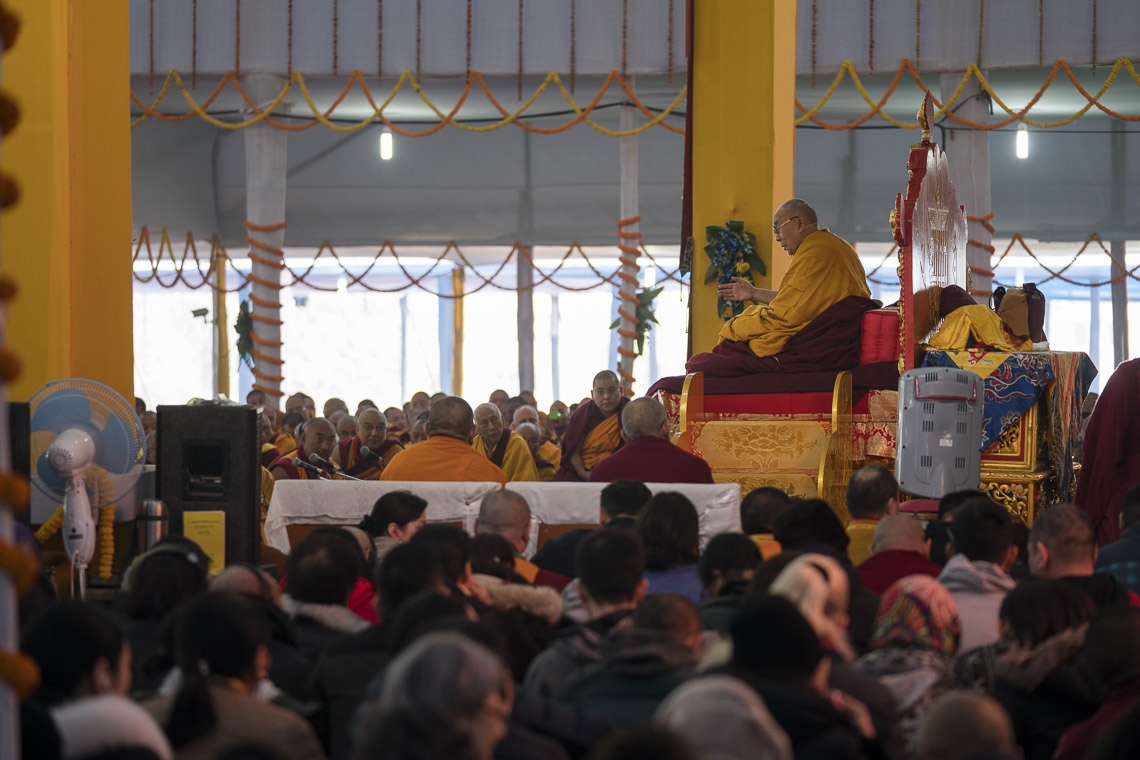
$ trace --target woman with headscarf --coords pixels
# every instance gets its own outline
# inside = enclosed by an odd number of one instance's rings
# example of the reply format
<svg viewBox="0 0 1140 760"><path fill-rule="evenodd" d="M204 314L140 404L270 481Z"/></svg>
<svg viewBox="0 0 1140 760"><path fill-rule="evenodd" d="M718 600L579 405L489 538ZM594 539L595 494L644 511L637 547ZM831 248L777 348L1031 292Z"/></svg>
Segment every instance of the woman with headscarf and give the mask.
<svg viewBox="0 0 1140 760"><path fill-rule="evenodd" d="M892 584L882 596L869 651L856 662L856 668L879 679L893 694L898 704L901 731L907 749L912 752L918 729L927 710L934 701L954 688L955 680L951 663L958 646L961 633L957 608L952 596L936 579L923 575L910 575Z"/></svg>

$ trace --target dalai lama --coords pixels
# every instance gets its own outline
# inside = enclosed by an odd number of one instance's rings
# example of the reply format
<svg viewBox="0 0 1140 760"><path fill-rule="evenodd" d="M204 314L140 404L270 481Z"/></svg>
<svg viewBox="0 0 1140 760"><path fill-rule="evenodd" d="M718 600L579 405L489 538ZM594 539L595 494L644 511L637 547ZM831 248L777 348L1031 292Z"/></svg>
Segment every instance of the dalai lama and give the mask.
<svg viewBox="0 0 1140 760"><path fill-rule="evenodd" d="M381 472L391 459L404 448L398 441L388 438L388 425L386 417L375 408L365 408L357 418L357 435L340 441L332 456L332 461L339 465L347 475L363 480L379 480ZM365 448L370 453L364 454Z"/></svg>
<svg viewBox="0 0 1140 760"><path fill-rule="evenodd" d="M592 467L621 447L620 414L630 400L624 396L616 373L606 369L596 375L593 381L590 402L580 405L571 417L562 441L562 459L560 467L555 476L555 481L588 481Z"/></svg>
<svg viewBox="0 0 1140 760"><path fill-rule="evenodd" d="M756 301L739 315L727 321L719 332L720 343L710 352L695 354L686 365L687 372L703 371L708 377L730 377L765 372L814 371L791 368L810 360L808 356L784 357L788 361L778 361L789 341L824 313L839 324L858 324L863 312L879 304L871 300L864 269L852 246L825 228L819 228L816 212L804 200L792 199L780 205L773 218L773 233L780 245L793 258L777 291L757 288L741 277L718 287L718 295L726 301ZM834 342L836 331L831 329L829 341ZM801 344L796 350L803 354L807 349Z"/></svg>

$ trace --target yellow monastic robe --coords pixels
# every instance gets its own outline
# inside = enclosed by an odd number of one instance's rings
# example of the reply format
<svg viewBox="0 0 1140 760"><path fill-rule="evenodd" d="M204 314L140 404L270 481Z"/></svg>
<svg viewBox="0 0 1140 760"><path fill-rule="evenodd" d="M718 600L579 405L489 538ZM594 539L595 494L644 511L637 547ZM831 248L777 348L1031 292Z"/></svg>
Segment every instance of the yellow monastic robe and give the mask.
<svg viewBox="0 0 1140 760"><path fill-rule="evenodd" d="M776 296L769 304L750 306L740 315L728 321L720 330L720 340L747 341L752 352L759 357L775 355L784 347L788 340L829 307L849 296L871 297L864 269L855 251L848 243L824 228L809 234L802 240L780 285Z"/></svg>
<svg viewBox="0 0 1140 760"><path fill-rule="evenodd" d="M472 444L474 449L500 467L506 474L508 481L535 481L539 479L534 459L525 440L518 434L504 429L502 436L509 436L501 462L497 461L493 447L488 447L481 436L476 436Z"/></svg>
<svg viewBox="0 0 1140 760"><path fill-rule="evenodd" d="M551 463L556 470L560 466L562 454L560 446L550 441L543 441L539 448L538 456L543 459Z"/></svg>
<svg viewBox="0 0 1140 760"><path fill-rule="evenodd" d="M581 445L580 453L585 469L590 470L599 462L614 452L622 443L619 420L619 414L615 412L598 424L586 434Z"/></svg>
<svg viewBox="0 0 1140 760"><path fill-rule="evenodd" d="M274 441L274 446L281 452L281 456L285 456L297 450L297 443L293 437L286 433L280 433Z"/></svg>
<svg viewBox="0 0 1140 760"><path fill-rule="evenodd" d="M1032 350L1032 341L1010 336L1004 328L1001 318L987 306L983 305L961 306L951 312L943 321L937 332L928 340L929 348L947 350L966 349L969 339L986 344L991 350L1007 352Z"/></svg>

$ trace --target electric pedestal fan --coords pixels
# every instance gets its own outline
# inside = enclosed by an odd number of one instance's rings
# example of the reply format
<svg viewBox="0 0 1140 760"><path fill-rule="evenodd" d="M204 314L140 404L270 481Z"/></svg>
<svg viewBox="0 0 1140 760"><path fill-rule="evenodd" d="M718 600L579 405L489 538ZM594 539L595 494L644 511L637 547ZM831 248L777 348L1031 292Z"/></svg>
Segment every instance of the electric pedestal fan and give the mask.
<svg viewBox="0 0 1140 760"><path fill-rule="evenodd" d="M80 599L86 597L86 569L95 551L95 509L117 501L126 495L139 479L145 455L142 426L133 406L107 385L85 379L66 379L48 383L30 398L30 437L33 482L40 491L63 504L62 541L71 566L73 598L77 573Z"/></svg>

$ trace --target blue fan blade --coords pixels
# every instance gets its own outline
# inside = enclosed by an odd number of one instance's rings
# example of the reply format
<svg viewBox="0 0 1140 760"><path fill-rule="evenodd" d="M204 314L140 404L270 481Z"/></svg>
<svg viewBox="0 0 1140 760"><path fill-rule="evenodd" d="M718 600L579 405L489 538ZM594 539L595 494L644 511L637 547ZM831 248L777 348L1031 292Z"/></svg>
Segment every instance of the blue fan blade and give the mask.
<svg viewBox="0 0 1140 760"><path fill-rule="evenodd" d="M66 489L66 481L57 475L48 462L47 451L37 459L36 466L36 474L43 488L52 492L61 499Z"/></svg>
<svg viewBox="0 0 1140 760"><path fill-rule="evenodd" d="M63 388L50 394L38 404L30 422L31 431L47 431L58 433L70 428L88 429L91 425L92 412L89 400L82 390L71 388Z"/></svg>
<svg viewBox="0 0 1140 760"><path fill-rule="evenodd" d="M118 415L112 414L101 431L97 431L93 437L96 449L95 464L113 474L126 474L137 464L139 449L133 431Z"/></svg>

